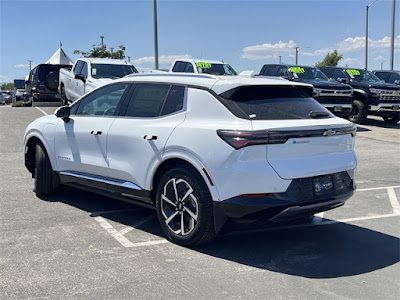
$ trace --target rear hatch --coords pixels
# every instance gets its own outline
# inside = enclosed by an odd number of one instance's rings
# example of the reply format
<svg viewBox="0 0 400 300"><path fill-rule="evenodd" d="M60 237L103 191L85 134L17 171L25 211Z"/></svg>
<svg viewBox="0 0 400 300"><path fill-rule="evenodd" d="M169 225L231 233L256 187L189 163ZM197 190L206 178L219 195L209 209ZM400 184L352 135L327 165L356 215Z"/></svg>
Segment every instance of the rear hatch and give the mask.
<svg viewBox="0 0 400 300"><path fill-rule="evenodd" d="M288 179L302 178L335 173L356 168L356 159L354 153L354 137L356 128L351 122L336 117L312 98L312 88L301 86L244 86L226 92L221 95L226 106L237 116L243 118L248 118L252 121L253 132L246 136L242 132L240 138L249 140L245 145L258 144L265 144L266 159L281 178Z"/></svg>

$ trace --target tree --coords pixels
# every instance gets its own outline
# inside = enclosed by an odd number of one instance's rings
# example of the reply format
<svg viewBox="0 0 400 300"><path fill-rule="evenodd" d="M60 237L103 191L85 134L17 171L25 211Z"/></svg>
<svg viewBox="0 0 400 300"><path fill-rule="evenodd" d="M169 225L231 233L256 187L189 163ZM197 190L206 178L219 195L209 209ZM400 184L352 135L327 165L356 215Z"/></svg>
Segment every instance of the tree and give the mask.
<svg viewBox="0 0 400 300"><path fill-rule="evenodd" d="M79 50L74 50L73 54L80 54L85 57L109 58L116 59L124 59L125 57L125 51L126 47L122 45L119 46L119 50L112 52L108 50L107 51L107 46L105 44L102 48L100 44L98 45L93 45L91 50L90 50L86 52Z"/></svg>
<svg viewBox="0 0 400 300"><path fill-rule="evenodd" d="M14 89L14 84L12 83L3 83L0 87L1 90L10 90Z"/></svg>
<svg viewBox="0 0 400 300"><path fill-rule="evenodd" d="M316 67L327 66L337 66L338 62L343 58L343 55L342 54L338 54L338 51L335 49L332 53L328 53L322 61L316 63L315 65Z"/></svg>

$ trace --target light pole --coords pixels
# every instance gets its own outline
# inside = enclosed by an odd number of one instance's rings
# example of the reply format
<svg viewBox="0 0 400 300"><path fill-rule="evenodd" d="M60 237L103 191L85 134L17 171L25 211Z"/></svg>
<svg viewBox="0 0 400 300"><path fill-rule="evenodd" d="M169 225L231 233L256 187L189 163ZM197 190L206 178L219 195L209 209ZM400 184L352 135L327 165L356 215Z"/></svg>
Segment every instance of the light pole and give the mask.
<svg viewBox="0 0 400 300"><path fill-rule="evenodd" d="M297 66L298 62L298 56L299 48L301 47L295 47L296 53L296 61L295 63Z"/></svg>
<svg viewBox="0 0 400 300"><path fill-rule="evenodd" d="M282 56L280 55L279 55L279 64L281 64L281 60Z"/></svg>
<svg viewBox="0 0 400 300"><path fill-rule="evenodd" d="M373 5L378 0L374 0L374 1L367 5L366 8L366 30L365 47L365 70L369 69L368 68L368 29L369 11L369 7Z"/></svg>
<svg viewBox="0 0 400 300"><path fill-rule="evenodd" d="M390 61L390 70L393 70L394 64L394 45L395 27L395 0L392 0L392 20L391 27L392 25L391 32L391 40Z"/></svg>
<svg viewBox="0 0 400 300"><path fill-rule="evenodd" d="M29 64L29 69L31 72L31 66L32 60L28 60Z"/></svg>
<svg viewBox="0 0 400 300"><path fill-rule="evenodd" d="M158 1L154 0L153 4L154 14L154 39L155 57L155 69L157 69L159 68L158 55L158 41L157 24L157 2Z"/></svg>
<svg viewBox="0 0 400 300"><path fill-rule="evenodd" d="M110 48L111 52L111 58L113 58L113 49L115 48L112 47Z"/></svg>
<svg viewBox="0 0 400 300"><path fill-rule="evenodd" d="M100 36L101 40L101 44L102 50L104 47L104 42L103 44L104 36Z"/></svg>
<svg viewBox="0 0 400 300"><path fill-rule="evenodd" d="M132 57L128 56L128 62L130 62L130 58Z"/></svg>

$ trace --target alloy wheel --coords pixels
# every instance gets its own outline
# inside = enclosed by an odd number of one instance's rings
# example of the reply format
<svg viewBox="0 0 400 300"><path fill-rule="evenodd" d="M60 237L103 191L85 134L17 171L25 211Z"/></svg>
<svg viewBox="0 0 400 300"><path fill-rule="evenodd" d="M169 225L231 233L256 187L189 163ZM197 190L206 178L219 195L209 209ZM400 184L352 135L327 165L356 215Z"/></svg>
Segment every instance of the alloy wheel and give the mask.
<svg viewBox="0 0 400 300"><path fill-rule="evenodd" d="M164 185L162 194L161 195L161 212L164 218L165 223L170 230L176 235L185 236L191 233L196 227L199 217L199 208L198 201L190 184L181 178L172 178Z"/></svg>

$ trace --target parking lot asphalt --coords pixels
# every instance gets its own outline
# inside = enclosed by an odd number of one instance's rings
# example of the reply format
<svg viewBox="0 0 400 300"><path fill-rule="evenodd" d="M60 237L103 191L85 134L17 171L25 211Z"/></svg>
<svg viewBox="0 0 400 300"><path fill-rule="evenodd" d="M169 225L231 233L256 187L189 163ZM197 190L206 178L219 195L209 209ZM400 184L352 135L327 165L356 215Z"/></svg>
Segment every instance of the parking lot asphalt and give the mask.
<svg viewBox="0 0 400 300"><path fill-rule="evenodd" d="M387 125L380 118L370 117L367 125L358 126L356 141L358 167L356 180L358 191L344 206L318 215L305 222L296 221L274 224L266 222L229 222L214 242L190 249L172 244L165 240L156 219L155 211L71 188L63 187L55 196L38 199L33 192L33 180L23 164L22 138L26 127L33 119L55 112L53 107L14 108L6 106L0 108L0 299L275 299L400 299L400 203L400 125Z"/></svg>

